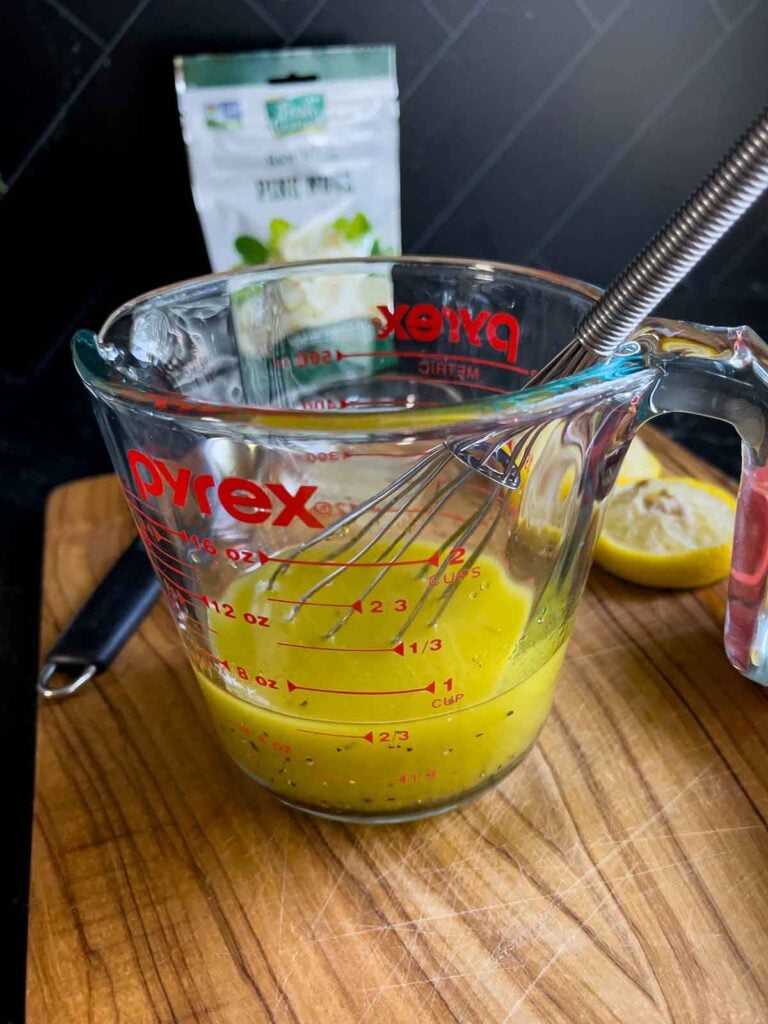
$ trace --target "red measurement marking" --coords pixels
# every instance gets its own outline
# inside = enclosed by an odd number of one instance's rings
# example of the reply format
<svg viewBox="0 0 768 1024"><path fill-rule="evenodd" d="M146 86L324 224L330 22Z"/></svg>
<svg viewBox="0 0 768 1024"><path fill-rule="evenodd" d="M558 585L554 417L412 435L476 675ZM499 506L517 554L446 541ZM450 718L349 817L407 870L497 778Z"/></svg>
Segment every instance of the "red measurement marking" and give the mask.
<svg viewBox="0 0 768 1024"><path fill-rule="evenodd" d="M161 554L166 558L178 563L180 565L184 566L187 571L191 571L189 563L183 561L164 549L151 537L146 528L142 530L140 527L139 531L145 543L150 546L152 550Z"/></svg>
<svg viewBox="0 0 768 1024"><path fill-rule="evenodd" d="M457 522L466 523L466 517L461 516L455 513L451 513L443 511L438 513L441 517Z"/></svg>
<svg viewBox="0 0 768 1024"><path fill-rule="evenodd" d="M294 605L304 605L337 608L349 608L359 613L363 612L362 600L358 600L351 604L318 602L286 599L282 599L269 596L268 600L277 603L284 603Z"/></svg>
<svg viewBox="0 0 768 1024"><path fill-rule="evenodd" d="M193 575L190 568L180 568L167 561L161 557L157 549L153 548L150 555L148 551L148 556L153 563L158 562L165 566L165 568L177 574L186 580L188 577Z"/></svg>
<svg viewBox="0 0 768 1024"><path fill-rule="evenodd" d="M396 458L414 458L426 453L406 453L368 452L351 452L344 450L342 453L342 458L345 459L356 457L363 457L368 458L373 457Z"/></svg>
<svg viewBox="0 0 768 1024"><path fill-rule="evenodd" d="M173 578L169 576L162 570L153 556L149 556L150 563L157 574L166 584L174 589L174 598L178 600L181 599L188 601L180 594L176 594L175 591L178 587L177 581Z"/></svg>
<svg viewBox="0 0 768 1024"><path fill-rule="evenodd" d="M382 648L344 648L332 646L317 646L283 642L278 642L277 646L283 646L293 648L344 653L395 653L403 657L405 652L404 642L401 642L394 647Z"/></svg>
<svg viewBox="0 0 768 1024"><path fill-rule="evenodd" d="M182 613L189 614L194 611L194 607L191 601L190 601L182 595L178 594L171 590L168 584L165 584L165 595L172 613Z"/></svg>
<svg viewBox="0 0 768 1024"><path fill-rule="evenodd" d="M135 501L139 502L144 505L146 505L150 508L154 509L154 506L143 498L131 490L123 483L123 489L127 496L128 495Z"/></svg>
<svg viewBox="0 0 768 1024"><path fill-rule="evenodd" d="M180 538L183 536L183 531L176 531L159 521L150 516L142 509L131 500L131 493L124 488L126 499L133 512L139 515L144 519L150 522L159 529L163 530L167 533Z"/></svg>
<svg viewBox="0 0 768 1024"><path fill-rule="evenodd" d="M150 561L157 570L157 564L161 564L168 570L177 574L186 580L186 576L183 570L176 567L160 558L156 551L152 551L147 553Z"/></svg>
<svg viewBox="0 0 768 1024"><path fill-rule="evenodd" d="M476 365L490 366L495 368L508 370L526 376L532 375L535 371L522 368L513 364L503 363L493 360L480 359L473 357L447 353L443 354L418 352L406 352L395 350L370 352L344 353L337 350L336 357L337 361L347 358L370 357L395 357L419 359L430 359L438 361L449 361L466 362Z"/></svg>
<svg viewBox="0 0 768 1024"><path fill-rule="evenodd" d="M166 557L175 561L184 566L189 566L188 562L179 558L161 546L161 542L168 540L156 528L142 521L137 524L137 530L144 542L158 551Z"/></svg>
<svg viewBox="0 0 768 1024"><path fill-rule="evenodd" d="M423 692L435 693L436 684L434 681L424 687L386 691L377 691L344 690L310 687L296 684L286 679L288 691L292 692L296 690L343 695L363 695L367 696L392 695L398 695Z"/></svg>
<svg viewBox="0 0 768 1024"><path fill-rule="evenodd" d="M374 568L430 564L435 566L439 566L439 550L427 559L407 560L400 560L385 562L363 562L359 561L349 562L313 561L302 559L289 559L276 557L259 550L257 554L260 562L263 565L271 561L286 564L311 565L329 567L361 567Z"/></svg>
<svg viewBox="0 0 768 1024"><path fill-rule="evenodd" d="M216 662L216 660L210 652L189 638L186 638L187 645L193 649L197 655L212 662Z"/></svg>
<svg viewBox="0 0 768 1024"><path fill-rule="evenodd" d="M161 578L161 582L168 588L167 593L168 597L181 605L182 601L185 608L192 609L195 607L192 601L178 590L176 581L164 575L157 566L152 562L153 567L155 571Z"/></svg>
<svg viewBox="0 0 768 1024"><path fill-rule="evenodd" d="M194 611L194 607L193 603L183 596L179 594L166 592L166 596L171 607L171 611L191 615Z"/></svg>
<svg viewBox="0 0 768 1024"><path fill-rule="evenodd" d="M169 577L156 566L155 569L174 589L197 599L203 601L204 595L193 592L182 586L177 582Z"/></svg>
<svg viewBox="0 0 768 1024"><path fill-rule="evenodd" d="M310 730L298 729L297 731L314 735L331 737L336 738L344 738L361 739L369 743L373 744L373 732L371 731L363 735L339 734L321 732Z"/></svg>

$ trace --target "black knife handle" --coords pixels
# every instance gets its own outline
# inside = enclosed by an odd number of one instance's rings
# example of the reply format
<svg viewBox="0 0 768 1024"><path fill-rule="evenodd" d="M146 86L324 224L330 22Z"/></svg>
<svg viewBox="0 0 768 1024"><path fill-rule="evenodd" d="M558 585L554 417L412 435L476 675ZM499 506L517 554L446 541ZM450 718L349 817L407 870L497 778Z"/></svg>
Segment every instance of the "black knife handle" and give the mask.
<svg viewBox="0 0 768 1024"><path fill-rule="evenodd" d="M138 537L124 552L62 633L48 654L37 681L38 693L47 698L59 698L73 694L98 673L106 669L150 610L160 593L160 585ZM68 682L53 686L49 685L53 676L61 671L69 677Z"/></svg>

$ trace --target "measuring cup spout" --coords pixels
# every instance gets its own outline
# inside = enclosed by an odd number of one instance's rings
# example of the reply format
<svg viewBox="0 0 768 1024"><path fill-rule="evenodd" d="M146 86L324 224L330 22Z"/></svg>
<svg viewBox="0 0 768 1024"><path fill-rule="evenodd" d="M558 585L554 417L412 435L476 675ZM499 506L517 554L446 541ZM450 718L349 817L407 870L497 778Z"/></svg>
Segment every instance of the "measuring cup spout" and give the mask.
<svg viewBox="0 0 768 1024"><path fill-rule="evenodd" d="M734 667L754 681L768 686L768 347L749 327L695 329L696 338L687 347L681 338L659 341L659 348L668 353L661 357L659 379L650 397L651 416L667 412L688 412L730 422L740 435L742 443L742 467L735 526L724 636L727 656ZM668 357L677 344L680 348L679 354Z"/></svg>

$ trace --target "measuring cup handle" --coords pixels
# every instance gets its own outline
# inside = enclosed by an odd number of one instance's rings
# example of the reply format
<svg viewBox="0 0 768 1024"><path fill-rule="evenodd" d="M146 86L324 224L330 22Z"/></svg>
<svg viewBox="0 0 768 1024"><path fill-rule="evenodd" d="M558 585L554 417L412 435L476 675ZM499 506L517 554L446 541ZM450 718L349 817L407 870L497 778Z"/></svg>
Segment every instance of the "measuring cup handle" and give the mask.
<svg viewBox="0 0 768 1024"><path fill-rule="evenodd" d="M662 373L651 397L652 415L667 412L687 412L727 421L735 427L742 440L742 465L737 507L724 636L726 653L732 665L749 678L768 686L768 346L749 328L709 328L706 332L713 342L713 358L684 355L661 364Z"/></svg>

